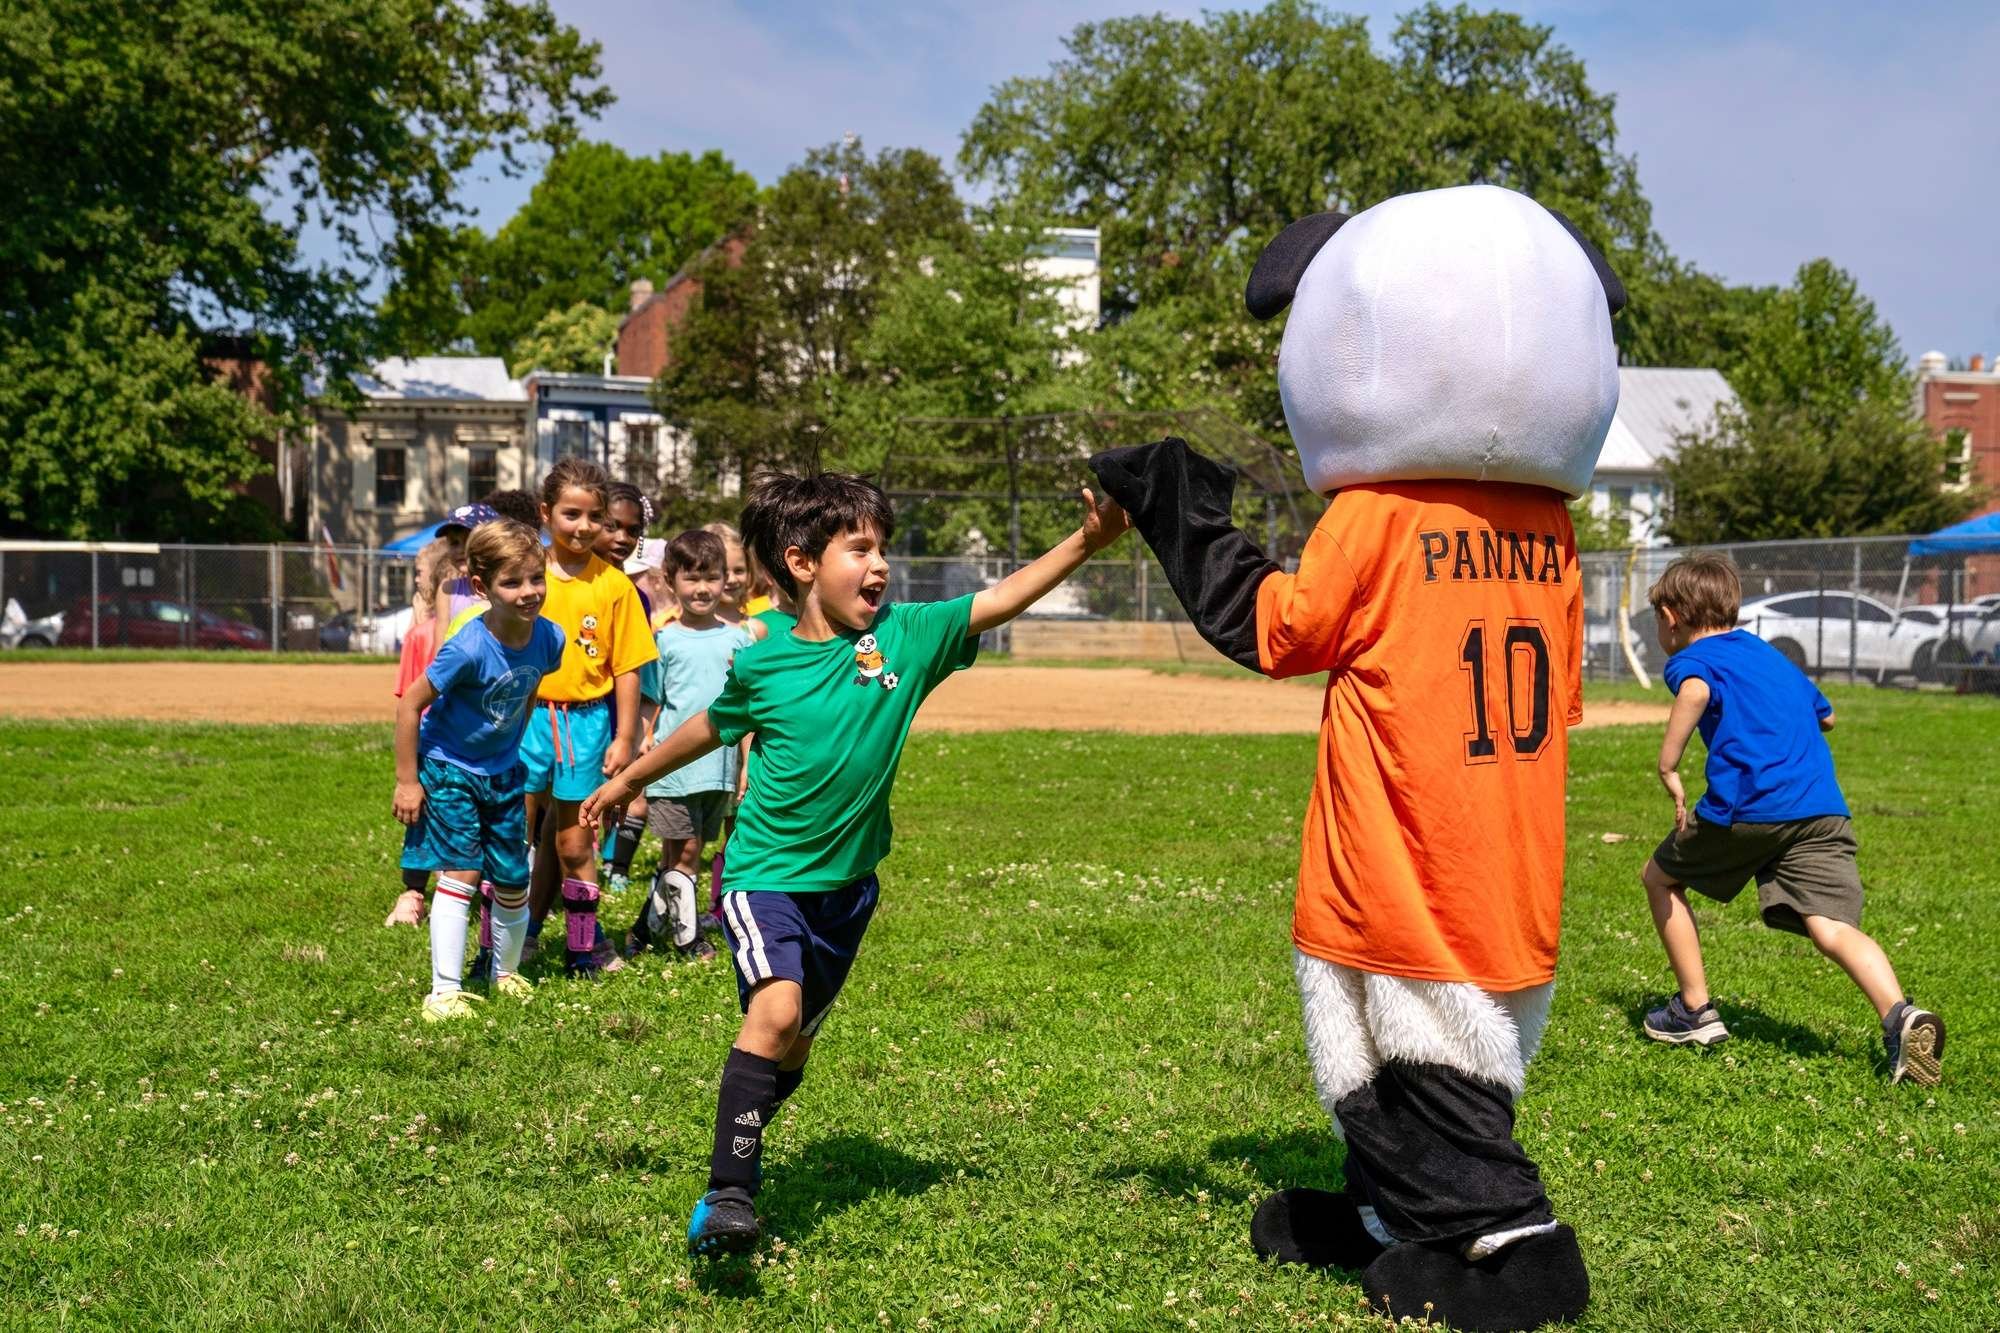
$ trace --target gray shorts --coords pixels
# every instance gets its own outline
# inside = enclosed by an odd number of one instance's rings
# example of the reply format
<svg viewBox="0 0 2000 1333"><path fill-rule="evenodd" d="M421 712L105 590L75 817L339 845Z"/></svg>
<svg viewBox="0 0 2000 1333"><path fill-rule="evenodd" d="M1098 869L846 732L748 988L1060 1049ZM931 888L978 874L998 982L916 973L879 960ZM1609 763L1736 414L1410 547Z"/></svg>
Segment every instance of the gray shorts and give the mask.
<svg viewBox="0 0 2000 1333"><path fill-rule="evenodd" d="M695 839L704 844L721 835L724 817L730 813L733 793L722 791L705 791L674 797L649 797L648 829L663 840Z"/></svg>
<svg viewBox="0 0 2000 1333"><path fill-rule="evenodd" d="M1723 903L1732 900L1752 878L1757 882L1760 912L1767 927L1805 934L1804 916L1821 916L1858 928L1863 901L1863 888L1856 862L1858 844L1847 816L1824 816L1780 823L1737 823L1725 826L1694 819L1686 831L1670 834L1655 850L1653 860L1666 875L1693 890Z"/></svg>

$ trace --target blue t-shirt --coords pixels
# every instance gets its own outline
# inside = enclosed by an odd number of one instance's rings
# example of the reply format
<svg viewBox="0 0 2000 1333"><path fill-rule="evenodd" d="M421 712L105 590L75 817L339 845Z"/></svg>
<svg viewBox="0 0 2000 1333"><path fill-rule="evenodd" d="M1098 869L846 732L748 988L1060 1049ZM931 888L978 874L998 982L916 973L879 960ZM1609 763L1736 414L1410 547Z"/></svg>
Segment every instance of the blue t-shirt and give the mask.
<svg viewBox="0 0 2000 1333"><path fill-rule="evenodd" d="M664 700L655 727L656 740L665 741L683 722L706 711L723 689L735 653L754 642L743 626L721 623L707 630L692 630L673 620L656 633ZM701 792L733 792L736 784L737 747L728 744L666 775L645 790L648 797L674 798Z"/></svg>
<svg viewBox="0 0 2000 1333"><path fill-rule="evenodd" d="M1694 813L1711 824L1774 823L1849 813L1819 721L1833 712L1830 703L1809 679L1768 643L1741 629L1699 639L1668 659L1663 672L1667 686L1677 694L1684 680L1697 676L1707 684L1711 696L1697 726L1709 752L1705 772L1707 788Z"/></svg>
<svg viewBox="0 0 2000 1333"><path fill-rule="evenodd" d="M565 631L553 621L538 618L527 645L513 650L500 643L481 618L471 621L445 643L425 674L439 696L424 716L419 739L420 753L480 774L495 775L507 772L518 762L520 741L542 677L560 664L565 646Z"/></svg>

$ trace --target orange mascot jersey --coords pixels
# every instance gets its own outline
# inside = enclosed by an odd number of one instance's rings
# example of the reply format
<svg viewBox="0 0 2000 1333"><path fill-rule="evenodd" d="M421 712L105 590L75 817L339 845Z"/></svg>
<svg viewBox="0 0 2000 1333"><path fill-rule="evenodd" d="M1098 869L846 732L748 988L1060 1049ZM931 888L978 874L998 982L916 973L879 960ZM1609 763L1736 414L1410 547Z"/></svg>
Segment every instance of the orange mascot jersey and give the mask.
<svg viewBox="0 0 2000 1333"><path fill-rule="evenodd" d="M1269 574L1257 591L1258 652L1264 672L1277 678L1330 670L1313 791L1306 819L1294 924L1294 943L1306 954L1367 971L1509 991L1551 981L1557 954L1564 862L1567 726L1581 720L1582 597L1573 528L1561 495L1539 487L1456 481L1409 481L1349 486L1338 491L1305 547L1297 574Z"/></svg>

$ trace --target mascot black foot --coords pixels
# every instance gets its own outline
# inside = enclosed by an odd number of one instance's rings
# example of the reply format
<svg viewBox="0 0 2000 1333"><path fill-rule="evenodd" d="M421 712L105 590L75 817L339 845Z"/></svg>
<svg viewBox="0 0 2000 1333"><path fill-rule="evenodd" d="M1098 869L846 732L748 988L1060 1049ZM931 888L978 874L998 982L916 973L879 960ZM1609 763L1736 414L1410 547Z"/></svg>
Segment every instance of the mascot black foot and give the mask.
<svg viewBox="0 0 2000 1333"><path fill-rule="evenodd" d="M1558 1223L1552 1231L1518 1240L1481 1259L1467 1260L1460 1245L1410 1242L1390 1246L1362 1272L1362 1287L1373 1308L1396 1319L1409 1315L1472 1333L1503 1333L1574 1320L1582 1314L1589 1300L1589 1278L1572 1228Z"/></svg>
<svg viewBox="0 0 2000 1333"><path fill-rule="evenodd" d="M1252 1217L1251 1234L1253 1248L1260 1256L1284 1263L1361 1272L1383 1255L1386 1247L1369 1231L1360 1209L1364 1206L1350 1195L1309 1188L1292 1188L1265 1198Z"/></svg>
<svg viewBox="0 0 2000 1333"><path fill-rule="evenodd" d="M1612 320L1625 294L1602 257L1563 217L1514 192L1478 185L1397 197L1352 218L1328 212L1292 224L1259 257L1245 299L1258 319L1291 309L1280 352L1278 384L1307 483L1330 503L1289 573L1232 523L1233 473L1174 440L1102 453L1090 461L1104 489L1128 511L1199 632L1227 658L1272 678L1328 673L1313 794L1306 813L1291 942L1318 1097L1347 1145L1347 1191L1287 1189L1263 1201L1252 1223L1252 1246L1277 1261L1357 1272L1377 1310L1483 1330L1526 1330L1580 1315L1590 1284L1574 1232L1558 1222L1534 1165L1514 1137L1514 1111L1552 999L1561 909L1568 726L1581 720L1582 591L1567 498L1585 490L1618 403Z"/></svg>

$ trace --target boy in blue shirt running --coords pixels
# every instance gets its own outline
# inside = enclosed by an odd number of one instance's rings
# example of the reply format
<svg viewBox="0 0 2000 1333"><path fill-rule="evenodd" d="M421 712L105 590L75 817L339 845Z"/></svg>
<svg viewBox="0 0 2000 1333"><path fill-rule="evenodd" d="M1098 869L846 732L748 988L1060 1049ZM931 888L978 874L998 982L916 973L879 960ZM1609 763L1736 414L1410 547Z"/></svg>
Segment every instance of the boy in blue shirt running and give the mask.
<svg viewBox="0 0 2000 1333"><path fill-rule="evenodd" d="M1728 1035L1708 992L1696 928L1684 888L1727 903L1754 877L1764 924L1806 936L1857 983L1880 1015L1893 1081L1938 1082L1945 1030L1939 1016L1908 1003L1883 949L1858 927L1864 892L1856 864L1857 844L1823 733L1835 725L1831 703L1802 673L1766 642L1736 627L1741 588L1735 567L1723 556L1705 554L1673 561L1649 591L1661 647L1670 655L1662 674L1674 697L1659 758L1659 777L1675 804L1675 827L1641 872L1655 924L1681 988L1678 994L1645 1017L1646 1035L1665 1043L1712 1045ZM1698 728L1707 748L1706 792L1691 814L1677 769L1690 735Z"/></svg>
<svg viewBox="0 0 2000 1333"><path fill-rule="evenodd" d="M403 693L396 719L394 814L407 828L401 862L404 870L439 871L431 915L432 984L421 1014L429 1022L470 1016L470 997L462 990L462 970L471 908L483 876L493 884L494 991L526 1000L533 988L517 971L527 924L529 871L524 806L526 771L519 756L522 736L542 678L560 665L566 642L562 628L539 615L546 595L545 558L538 534L521 523L503 519L475 527L466 547L472 589L489 607L444 644L427 670Z"/></svg>

